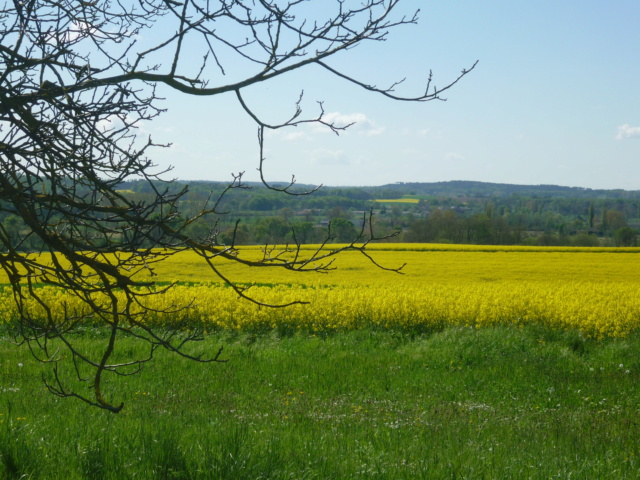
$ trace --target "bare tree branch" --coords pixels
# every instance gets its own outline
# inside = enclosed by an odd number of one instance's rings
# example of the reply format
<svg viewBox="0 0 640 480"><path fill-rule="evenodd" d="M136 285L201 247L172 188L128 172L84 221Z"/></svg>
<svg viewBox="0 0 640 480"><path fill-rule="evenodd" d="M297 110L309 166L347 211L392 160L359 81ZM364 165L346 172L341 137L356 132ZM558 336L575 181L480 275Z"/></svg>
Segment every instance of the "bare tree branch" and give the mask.
<svg viewBox="0 0 640 480"><path fill-rule="evenodd" d="M321 101L315 114L307 115L302 109L302 93L286 120L276 123L261 116L243 93L248 88L314 65L358 87L396 100L420 102L437 99L476 67L476 63L442 88L434 88L430 74L423 91L415 95L397 93L401 80L386 88L375 87L331 65L331 57L364 43L384 41L391 30L417 22L417 13L399 14L400 0L339 0L322 2L262 0L140 0L133 2L58 0L21 0L0 4L0 219L11 215L21 220L20 228L10 231L0 223L0 265L7 276L17 309L16 343L27 345L35 358L53 367L45 381L50 392L62 397L72 397L117 414L123 407L104 392L107 375L133 375L150 362L158 347L197 362L223 362L222 349L207 354L192 354L189 345L202 339L202 329L185 329L192 300L157 311L146 300L174 288L153 283L155 265L186 249L194 250L209 265L213 277L231 286L239 297L261 306L268 306L252 297L246 286L235 284L213 260L224 259L253 267L325 273L333 269L334 256L346 251L357 251L378 267L400 273L401 269L380 266L365 248L370 242L386 238L374 235L371 214L363 219L361 231L346 246L330 249L331 227L323 244L311 253L303 249L294 230L294 246L265 248L263 258L251 261L238 256L236 221L230 246L221 243L214 228L208 235L191 236L189 228L201 220L216 225L217 218L230 213L222 208L227 195L248 188L237 173L219 195L211 193L195 211L187 214L182 207L189 190L164 179L167 172L156 168L151 158L153 150L169 146L141 136L139 127L165 113L155 87L162 85L182 94L205 97L234 93L239 106L257 125L258 169L266 187L290 195L307 195L321 187L298 192L294 175L286 186L270 185L265 176L265 130L293 128L306 124L320 124L337 134L349 127L328 121ZM74 339L88 325L97 325L109 335L100 353L82 351ZM63 289L79 299L83 307L53 309L41 286ZM148 348L142 357L116 361L119 342L125 337L144 343ZM148 193L144 200L134 199L121 192L122 183L135 178L146 183ZM175 320L160 329L144 320L159 313ZM295 301L270 307L282 307L305 302Z"/></svg>

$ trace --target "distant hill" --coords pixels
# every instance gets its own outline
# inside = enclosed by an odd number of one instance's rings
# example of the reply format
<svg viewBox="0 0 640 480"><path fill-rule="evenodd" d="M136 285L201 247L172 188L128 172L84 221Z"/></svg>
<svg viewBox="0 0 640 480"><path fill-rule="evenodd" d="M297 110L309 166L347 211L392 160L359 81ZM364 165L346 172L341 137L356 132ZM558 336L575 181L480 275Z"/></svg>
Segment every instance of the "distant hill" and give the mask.
<svg viewBox="0 0 640 480"><path fill-rule="evenodd" d="M421 183L395 183L374 188L386 190L393 190L404 195L427 195L453 197L458 196L489 197L501 197L513 195L533 197L575 198L640 199L640 190L631 191L620 189L609 190L551 185L524 185L495 183L471 181L447 181L443 182Z"/></svg>
<svg viewBox="0 0 640 480"><path fill-rule="evenodd" d="M523 185L468 181L454 181L423 183L397 183L378 186L325 186L311 195L286 195L255 182L247 183L251 188L226 190L227 183L208 181L177 182L161 186L178 195L183 189L187 192L178 204L185 217L197 216L205 202L216 205L216 214L191 223L187 226L193 234L205 236L215 232L221 242L244 244L319 243L327 241L326 228L331 222L332 241L343 242L352 241L368 212L374 213L376 228L382 232L397 232L393 240L412 242L544 245L601 246L634 246L640 242L640 190L594 189L553 185ZM152 185L141 181L126 181L121 186L121 192L135 201L144 202ZM313 191L314 185L295 184L293 192ZM274 184L282 188L289 184ZM5 220L0 213L0 222Z"/></svg>
<svg viewBox="0 0 640 480"><path fill-rule="evenodd" d="M603 200L640 200L640 190L608 189L596 189L551 185L526 185L457 180L438 182L401 182L377 186L324 186L315 193L314 197L341 196L356 199L399 198L405 195L413 195L427 197L444 197L501 198L515 196L538 198L553 198ZM178 180L170 190L178 190L188 183L191 191L223 190L229 182L211 181L192 181ZM143 181L123 182L122 188L138 191L149 187ZM248 194L263 194L266 189L261 182L246 182L246 186L252 187ZM315 189L318 185L296 184L290 192L307 192ZM270 185L276 187L286 187L288 183L274 182ZM276 196L278 192L270 192Z"/></svg>

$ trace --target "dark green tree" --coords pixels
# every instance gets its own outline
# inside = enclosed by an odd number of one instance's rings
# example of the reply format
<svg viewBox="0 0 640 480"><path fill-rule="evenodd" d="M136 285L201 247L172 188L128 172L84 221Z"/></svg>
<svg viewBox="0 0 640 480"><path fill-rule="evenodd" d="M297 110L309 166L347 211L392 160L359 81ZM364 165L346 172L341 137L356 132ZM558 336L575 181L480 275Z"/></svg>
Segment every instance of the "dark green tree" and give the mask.
<svg viewBox="0 0 640 480"><path fill-rule="evenodd" d="M339 217L333 219L330 224L331 239L336 242L341 243L350 242L352 238L357 235L357 231L355 227L351 221L344 218Z"/></svg>
<svg viewBox="0 0 640 480"><path fill-rule="evenodd" d="M637 239L637 235L635 231L629 227L625 226L617 229L614 234L615 245L621 247L634 247L638 245Z"/></svg>
<svg viewBox="0 0 640 480"><path fill-rule="evenodd" d="M615 231L628 225L627 224L624 214L620 210L614 209L608 209L606 216L606 224L608 229Z"/></svg>
<svg viewBox="0 0 640 480"><path fill-rule="evenodd" d="M292 228L292 225L284 219L280 217L269 217L258 221L253 228L255 242L262 244L272 244L285 243L285 238Z"/></svg>

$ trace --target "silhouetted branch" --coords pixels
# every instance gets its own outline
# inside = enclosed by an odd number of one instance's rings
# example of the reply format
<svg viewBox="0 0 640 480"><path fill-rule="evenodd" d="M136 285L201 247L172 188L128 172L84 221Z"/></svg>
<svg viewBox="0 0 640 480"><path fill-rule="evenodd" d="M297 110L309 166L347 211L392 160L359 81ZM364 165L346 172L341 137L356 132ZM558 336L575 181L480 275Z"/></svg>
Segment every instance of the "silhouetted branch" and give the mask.
<svg viewBox="0 0 640 480"><path fill-rule="evenodd" d="M228 194L248 188L239 172L219 194L211 193L196 210L186 214L183 204L189 190L164 179L170 169L159 170L150 158L153 150L169 146L145 137L139 127L165 113L155 87L162 86L189 96L209 97L233 92L241 108L258 127L258 171L267 188L290 195L308 195L321 187L297 192L295 175L283 187L268 182L265 173L265 130L293 128L308 124L323 125L337 135L349 127L328 120L321 100L314 115L302 110L302 92L284 121L275 122L259 114L243 93L248 88L316 64L349 83L396 100L420 102L435 99L460 81L476 64L442 88L432 87L432 75L419 95L397 94L402 79L383 89L360 80L330 65L331 57L365 42L384 41L392 29L417 22L417 14L398 15L400 0L326 0L318 10L305 1L237 0L140 0L133 2L58 0L25 0L0 4L0 218L15 216L21 224L12 230L0 223L0 265L7 276L18 312L15 342L26 345L37 360L52 365L51 376L44 380L50 392L61 397L72 397L117 414L123 407L103 393L105 375L134 375L162 348L196 362L222 362L222 348L209 355L192 355L187 346L202 339L203 331L187 324L192 301L160 308L151 306L147 300L174 288L154 284L155 265L183 251L194 250L209 265L212 275L232 287L239 297L264 307L247 289L229 279L213 259L223 259L256 268L282 268L293 271L325 273L333 269L335 256L348 250L358 251L380 268L400 272L401 268L383 267L365 249L370 242L387 238L374 235L371 213L352 242L335 249L327 246L333 234L330 226L321 246L307 254L293 231L294 245L266 248L262 259L250 260L239 257L236 242L239 222L235 222L230 247L219 240L217 228L199 236L190 234L190 227L201 221L216 225L219 218L230 213L223 205ZM100 353L83 351L75 339L90 324L109 333ZM116 363L117 347L123 337L147 344L146 355ZM79 300L82 307L51 305L41 286L62 289ZM123 182L133 179L144 181L147 191L142 201L121 192ZM175 321L159 328L146 321L152 314L172 317ZM294 301L270 307L283 307L306 302Z"/></svg>

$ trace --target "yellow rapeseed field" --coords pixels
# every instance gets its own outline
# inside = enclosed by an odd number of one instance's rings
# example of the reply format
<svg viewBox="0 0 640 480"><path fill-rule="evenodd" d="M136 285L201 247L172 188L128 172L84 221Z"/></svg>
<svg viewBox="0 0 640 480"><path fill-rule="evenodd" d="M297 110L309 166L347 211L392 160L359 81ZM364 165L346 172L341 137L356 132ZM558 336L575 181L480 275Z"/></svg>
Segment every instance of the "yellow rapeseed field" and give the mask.
<svg viewBox="0 0 640 480"><path fill-rule="evenodd" d="M192 307L180 314L189 321L214 329L254 330L280 328L314 331L347 330L368 327L407 329L426 331L456 325L479 327L500 324L539 324L558 329L578 329L588 336L597 338L625 336L640 327L640 249L490 247L419 244L380 244L370 249L377 262L388 267L398 267L406 262L403 275L379 269L357 252L347 252L337 257L330 273L297 273L278 268L250 268L220 260L219 267L230 280L253 286L246 292L261 302L277 304L300 300L310 304L279 308L259 307L238 297L233 290L223 285L194 252L183 252L158 265L156 282L181 282L163 295L148 297L149 306L159 310L193 301ZM77 299L51 287L41 287L61 316L65 305L68 310L83 308ZM9 288L5 287L0 293L0 318L10 321L15 315ZM258 247L242 248L240 255L250 259L261 254ZM146 322L162 322L173 321L165 316L148 314ZM33 305L34 315L39 308Z"/></svg>
<svg viewBox="0 0 640 480"><path fill-rule="evenodd" d="M397 199L378 199L374 200L375 202L380 203L401 203L414 204L418 204L420 200L417 198L401 198Z"/></svg>

